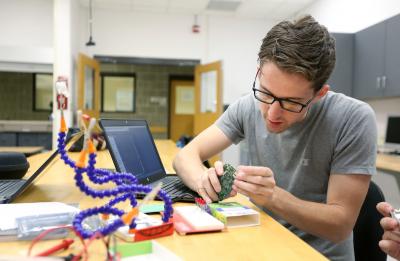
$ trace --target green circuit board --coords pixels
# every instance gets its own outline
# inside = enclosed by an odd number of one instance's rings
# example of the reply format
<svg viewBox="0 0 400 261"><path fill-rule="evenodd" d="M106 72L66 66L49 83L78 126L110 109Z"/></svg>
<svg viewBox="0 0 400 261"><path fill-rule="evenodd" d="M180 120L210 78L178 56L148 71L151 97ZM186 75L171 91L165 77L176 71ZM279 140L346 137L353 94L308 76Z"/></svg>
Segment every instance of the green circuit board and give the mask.
<svg viewBox="0 0 400 261"><path fill-rule="evenodd" d="M221 190L218 194L218 200L221 201L228 197L230 195L232 188L233 183L235 178L236 172L235 168L232 165L228 164L224 164L223 168L224 172L223 176L218 176L219 181L221 185Z"/></svg>

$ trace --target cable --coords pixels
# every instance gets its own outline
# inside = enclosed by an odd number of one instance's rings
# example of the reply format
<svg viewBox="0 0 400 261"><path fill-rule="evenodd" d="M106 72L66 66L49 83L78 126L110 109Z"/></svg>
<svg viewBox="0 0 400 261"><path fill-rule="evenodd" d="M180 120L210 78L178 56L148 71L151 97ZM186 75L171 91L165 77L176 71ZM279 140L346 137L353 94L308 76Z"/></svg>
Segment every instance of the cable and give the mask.
<svg viewBox="0 0 400 261"><path fill-rule="evenodd" d="M68 226L61 226L49 229L42 232L37 236L33 239L29 247L27 255L31 257L31 253L34 246L47 235L50 233L59 229L68 229L74 232L74 233L80 240L83 246L84 245L85 245L83 238L77 233L73 227L66 225ZM57 247L57 251L63 249L67 249L73 243L68 243L71 241L67 241L67 243L63 243L65 241L62 241L61 244L54 246L49 249L45 251L40 253L39 255L42 255L47 253L52 254L49 252L55 251ZM66 247L67 248L60 248L62 243L64 245L61 246ZM85 253L87 256L87 252L85 249ZM74 239L70 239L68 240L72 240ZM67 240L69 239L64 239Z"/></svg>

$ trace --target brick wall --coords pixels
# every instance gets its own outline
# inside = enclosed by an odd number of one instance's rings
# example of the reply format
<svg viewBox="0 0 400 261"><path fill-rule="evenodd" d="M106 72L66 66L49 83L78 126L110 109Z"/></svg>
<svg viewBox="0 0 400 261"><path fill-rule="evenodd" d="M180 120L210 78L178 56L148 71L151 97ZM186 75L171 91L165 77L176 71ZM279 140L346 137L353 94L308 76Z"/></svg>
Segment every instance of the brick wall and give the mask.
<svg viewBox="0 0 400 261"><path fill-rule="evenodd" d="M126 73L133 73L136 75L135 112L113 113L101 113L102 118L146 119L151 126L163 127L168 129L169 107L169 82L170 76L194 76L194 66L143 65L117 64L101 64L101 72ZM0 72L0 120L47 120L51 112L33 111L33 73ZM154 134L155 138L167 138L167 132L160 134Z"/></svg>
<svg viewBox="0 0 400 261"><path fill-rule="evenodd" d="M48 120L49 116L51 112L33 111L33 73L4 72L0 72L0 120Z"/></svg>

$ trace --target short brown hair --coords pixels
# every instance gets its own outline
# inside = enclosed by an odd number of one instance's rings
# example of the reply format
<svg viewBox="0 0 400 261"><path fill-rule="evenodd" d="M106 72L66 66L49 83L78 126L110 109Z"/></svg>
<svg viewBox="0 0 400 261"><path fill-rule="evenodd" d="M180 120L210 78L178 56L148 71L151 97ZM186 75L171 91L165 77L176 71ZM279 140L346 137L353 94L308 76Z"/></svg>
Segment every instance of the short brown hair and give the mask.
<svg viewBox="0 0 400 261"><path fill-rule="evenodd" d="M321 89L328 79L334 68L336 59L335 54L335 40L329 33L325 26L320 25L312 16L308 15L294 22L283 21L273 27L264 38L258 55L261 66L266 62L273 62L281 69L290 73L300 73L313 84L313 88L315 92Z"/></svg>

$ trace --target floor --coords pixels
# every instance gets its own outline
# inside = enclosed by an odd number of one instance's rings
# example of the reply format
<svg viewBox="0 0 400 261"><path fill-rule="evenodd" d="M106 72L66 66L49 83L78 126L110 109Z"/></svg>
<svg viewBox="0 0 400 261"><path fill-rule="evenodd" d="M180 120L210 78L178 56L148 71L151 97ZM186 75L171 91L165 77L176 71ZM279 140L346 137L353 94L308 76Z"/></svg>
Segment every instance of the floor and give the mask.
<svg viewBox="0 0 400 261"><path fill-rule="evenodd" d="M379 171L377 175L373 176L372 180L380 187L383 192L385 196L385 200L391 204L392 204L392 206L396 208L400 208L400 191L399 186L397 181L394 177L395 174L391 174ZM397 260L389 257L388 256L387 261L394 261Z"/></svg>

